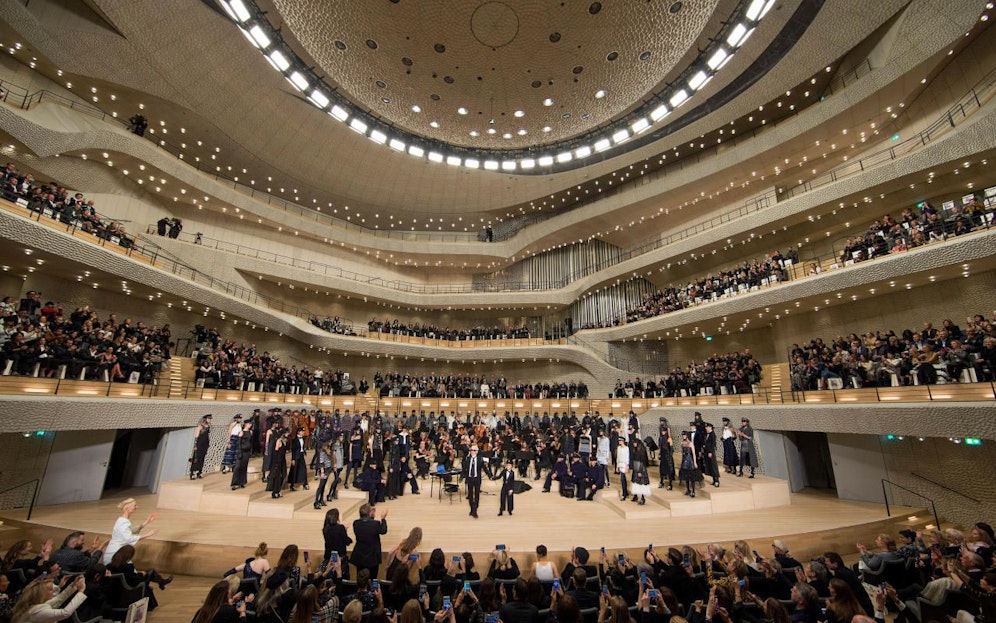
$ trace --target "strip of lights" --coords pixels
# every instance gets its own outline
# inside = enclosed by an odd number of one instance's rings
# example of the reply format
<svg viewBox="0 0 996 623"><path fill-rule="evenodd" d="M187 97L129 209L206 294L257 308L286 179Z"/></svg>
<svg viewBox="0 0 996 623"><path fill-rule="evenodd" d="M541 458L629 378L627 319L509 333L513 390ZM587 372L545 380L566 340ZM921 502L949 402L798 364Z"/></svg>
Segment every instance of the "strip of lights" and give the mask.
<svg viewBox="0 0 996 623"><path fill-rule="evenodd" d="M283 40L252 0L216 0L250 43L262 53L267 62L312 104L354 131L391 150L434 163L508 173L533 173L539 168L546 172L560 168L569 168L593 154L607 152L650 130L683 105L692 100L733 57L755 31L776 0L750 0L740 14L731 18L719 37L712 42L668 89L658 93L627 119L606 126L580 140L574 139L543 147L553 155L537 156L530 150L478 150L459 147L400 131L361 110L337 91L329 87Z"/></svg>

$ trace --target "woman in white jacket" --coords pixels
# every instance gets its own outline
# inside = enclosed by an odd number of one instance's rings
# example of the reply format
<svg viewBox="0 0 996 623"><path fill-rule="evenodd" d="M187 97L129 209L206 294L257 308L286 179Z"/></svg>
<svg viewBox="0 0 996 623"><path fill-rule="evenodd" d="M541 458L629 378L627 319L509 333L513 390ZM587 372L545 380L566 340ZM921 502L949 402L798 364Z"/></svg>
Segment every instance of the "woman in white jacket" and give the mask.
<svg viewBox="0 0 996 623"><path fill-rule="evenodd" d="M616 459L617 469L620 475L621 489L621 498L624 502L628 498L627 475L630 465L630 453L625 436L620 436L619 443L616 453Z"/></svg>
<svg viewBox="0 0 996 623"><path fill-rule="evenodd" d="M11 619L12 623L54 623L71 617L76 610L87 598L84 592L85 586L85 577L81 574L69 585L60 592L52 581L45 579L33 582L26 587L15 605ZM57 607L69 600L64 607Z"/></svg>

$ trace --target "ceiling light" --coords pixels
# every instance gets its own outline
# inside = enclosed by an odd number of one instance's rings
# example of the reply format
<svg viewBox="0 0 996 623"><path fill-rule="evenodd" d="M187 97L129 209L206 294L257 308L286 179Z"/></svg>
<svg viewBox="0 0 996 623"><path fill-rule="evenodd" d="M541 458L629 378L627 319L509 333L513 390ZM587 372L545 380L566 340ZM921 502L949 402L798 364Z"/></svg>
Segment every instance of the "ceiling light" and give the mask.
<svg viewBox="0 0 996 623"><path fill-rule="evenodd" d="M323 109L327 107L330 102L329 98L321 91L318 89L314 89L309 96L309 99L318 107Z"/></svg>
<svg viewBox="0 0 996 623"><path fill-rule="evenodd" d="M512 138L512 134L507 132L505 133L503 133L502 137L505 139L510 139Z"/></svg>
<svg viewBox="0 0 996 623"><path fill-rule="evenodd" d="M538 166L550 166L553 164L554 160L553 156L545 155L547 156L542 156L537 159Z"/></svg>
<svg viewBox="0 0 996 623"><path fill-rule="evenodd" d="M427 156L430 161L438 163L443 162L444 158L443 155L437 152L432 152L430 151Z"/></svg>
<svg viewBox="0 0 996 623"><path fill-rule="evenodd" d="M457 108L457 112L461 115L467 115L469 111L468 110L468 109L464 107Z"/></svg>
<svg viewBox="0 0 996 623"><path fill-rule="evenodd" d="M756 21L760 20L770 9L774 3L774 0L753 0L746 11L745 15L749 20Z"/></svg>
<svg viewBox="0 0 996 623"><path fill-rule="evenodd" d="M612 140L615 144L619 144L624 142L630 138L630 133L628 129L622 129L615 132L612 136Z"/></svg>
<svg viewBox="0 0 996 623"><path fill-rule="evenodd" d="M435 120L434 120L429 123L429 125L433 128L437 128L437 130L440 126L439 122Z"/></svg>
<svg viewBox="0 0 996 623"><path fill-rule="evenodd" d="M280 50L274 50L266 57L275 68L282 72L287 70L290 66L290 63Z"/></svg>
<svg viewBox="0 0 996 623"><path fill-rule="evenodd" d="M387 140L387 136L381 131L375 129L370 132L369 138L376 143L380 144L384 144Z"/></svg>
<svg viewBox="0 0 996 623"><path fill-rule="evenodd" d="M597 99L601 99L605 97L607 92L603 89L601 89L595 92L595 98Z"/></svg>
<svg viewBox="0 0 996 623"><path fill-rule="evenodd" d="M650 113L651 121L656 122L662 119L668 115L670 111L666 105L662 104L657 108Z"/></svg>
<svg viewBox="0 0 996 623"><path fill-rule="evenodd" d="M611 146L611 142L608 138L604 138L599 140L594 143L594 148L597 152L601 152L607 150Z"/></svg>
<svg viewBox="0 0 996 623"><path fill-rule="evenodd" d="M636 134L640 133L644 131L650 127L650 122L647 118L643 117L644 118L637 119L630 127L633 133Z"/></svg>
<svg viewBox="0 0 996 623"><path fill-rule="evenodd" d="M406 148L405 143L397 139L392 138L389 142L389 147L395 150L400 152L404 152Z"/></svg>
<svg viewBox="0 0 996 623"><path fill-rule="evenodd" d="M472 158L468 158L464 160L463 165L468 168L472 168L476 169L479 168L480 164L478 160Z"/></svg>
<svg viewBox="0 0 996 623"><path fill-rule="evenodd" d="M253 26L249 30L249 34L256 45L261 48L265 48L269 46L271 42L270 38L266 34L258 24Z"/></svg>
<svg viewBox="0 0 996 623"><path fill-rule="evenodd" d="M455 156L446 156L446 164L453 166L459 166L462 162L462 158Z"/></svg>
<svg viewBox="0 0 996 623"><path fill-rule="evenodd" d="M349 122L349 127L359 133L365 134L368 127L367 124L358 118L354 118Z"/></svg>
<svg viewBox="0 0 996 623"><path fill-rule="evenodd" d="M573 158L573 153L569 152L562 152L556 156L556 161L559 163L565 163L571 161Z"/></svg>
<svg viewBox="0 0 996 623"><path fill-rule="evenodd" d="M421 108L420 106L416 104L411 106L411 110L416 113L420 113L422 109Z"/></svg>
<svg viewBox="0 0 996 623"><path fill-rule="evenodd" d="M543 105L547 107L551 106L554 104L554 100L551 98L547 98L543 100Z"/></svg>
<svg viewBox="0 0 996 623"><path fill-rule="evenodd" d="M585 158L592 154L592 148L586 145L576 149L574 153L577 158Z"/></svg>
<svg viewBox="0 0 996 623"><path fill-rule="evenodd" d="M550 132L553 129L549 126L544 126L542 129L543 132L546 133Z"/></svg>
<svg viewBox="0 0 996 623"><path fill-rule="evenodd" d="M330 112L331 115L338 120L343 122L347 119L349 114L348 111L337 105L333 105L333 106Z"/></svg>
<svg viewBox="0 0 996 623"><path fill-rule="evenodd" d="M491 127L490 126L487 130L487 132L489 135L493 135L497 133L497 131L495 128Z"/></svg>
<svg viewBox="0 0 996 623"><path fill-rule="evenodd" d="M250 19L251 15L244 3L240 0L228 0L228 6L230 9L230 13L234 14L235 19L240 22L244 22Z"/></svg>
<svg viewBox="0 0 996 623"><path fill-rule="evenodd" d="M724 48L720 47L716 51L707 62L708 66L713 70L719 69L727 61L730 56Z"/></svg>
<svg viewBox="0 0 996 623"><path fill-rule="evenodd" d="M499 163L494 160L488 160L484 162L484 168L487 170L497 170L499 167Z"/></svg>
<svg viewBox="0 0 996 623"><path fill-rule="evenodd" d="M681 89L672 95L669 101L672 109L676 108L683 104L689 97L687 92L685 89Z"/></svg>
<svg viewBox="0 0 996 623"><path fill-rule="evenodd" d="M501 163L501 167L503 171L514 171L517 165L516 161L512 160L506 160Z"/></svg>
<svg viewBox="0 0 996 623"><path fill-rule="evenodd" d="M738 23L733 29L727 39L727 43L733 48L738 47L743 42L748 30L744 24Z"/></svg>
<svg viewBox="0 0 996 623"><path fill-rule="evenodd" d="M517 132L517 133L519 136L523 136L527 134L527 130L523 128L520 128Z"/></svg>
<svg viewBox="0 0 996 623"><path fill-rule="evenodd" d="M688 82L689 86L692 90L697 90L703 86L709 81L709 76L705 72L700 70L690 78Z"/></svg>
<svg viewBox="0 0 996 623"><path fill-rule="evenodd" d="M527 158L520 161L520 168L524 170L530 170L534 168L536 164L536 160L531 158Z"/></svg>
<svg viewBox="0 0 996 623"><path fill-rule="evenodd" d="M517 110L513 113L515 117L520 118L524 116L525 112L522 110Z"/></svg>
<svg viewBox="0 0 996 623"><path fill-rule="evenodd" d="M475 137L479 136L479 132L477 130L473 130L469 132L470 136Z"/></svg>

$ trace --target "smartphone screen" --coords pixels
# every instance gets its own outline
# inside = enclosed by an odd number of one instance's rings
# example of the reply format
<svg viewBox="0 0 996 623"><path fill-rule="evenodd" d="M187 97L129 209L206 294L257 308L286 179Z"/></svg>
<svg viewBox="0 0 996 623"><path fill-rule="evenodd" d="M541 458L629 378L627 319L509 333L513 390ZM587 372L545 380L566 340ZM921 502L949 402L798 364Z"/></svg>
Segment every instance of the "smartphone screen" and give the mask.
<svg viewBox="0 0 996 623"><path fill-rule="evenodd" d="M469 593L470 591L470 582L465 580L463 584L463 592L465 593Z"/></svg>
<svg viewBox="0 0 996 623"><path fill-rule="evenodd" d="M621 553L618 556L618 562L621 564L625 563L625 554Z"/></svg>
<svg viewBox="0 0 996 623"><path fill-rule="evenodd" d="M744 579L740 579L738 582L739 586L741 587L745 587L746 585L746 580Z"/></svg>
<svg viewBox="0 0 996 623"><path fill-rule="evenodd" d="M690 560L690 555L686 553L683 557L683 564L685 567L689 567L691 563Z"/></svg>
<svg viewBox="0 0 996 623"><path fill-rule="evenodd" d="M375 580L372 580L372 590L375 591L379 590L379 582L377 579L373 579Z"/></svg>
<svg viewBox="0 0 996 623"><path fill-rule="evenodd" d="M640 580L641 584L646 584L647 582L647 576L646 572L641 572L640 575Z"/></svg>
<svg viewBox="0 0 996 623"><path fill-rule="evenodd" d="M413 554L415 553L408 555L408 560L411 561L417 561L419 557L418 554Z"/></svg>
<svg viewBox="0 0 996 623"><path fill-rule="evenodd" d="M452 562L455 563L460 563L462 560L461 556L453 556L452 558Z"/></svg>
<svg viewBox="0 0 996 623"><path fill-rule="evenodd" d="M553 590L556 591L560 589L561 584L559 579L555 579L553 585Z"/></svg>
<svg viewBox="0 0 996 623"><path fill-rule="evenodd" d="M648 596L651 600L655 599L659 596L659 592L658 589L649 589L648 592Z"/></svg>
<svg viewBox="0 0 996 623"><path fill-rule="evenodd" d="M443 600L443 609L448 612L451 608L451 602L450 597L444 595Z"/></svg>
<svg viewBox="0 0 996 623"><path fill-rule="evenodd" d="M504 544L500 544L496 545L496 550L499 551L503 551L506 549L506 545Z"/></svg>
<svg viewBox="0 0 996 623"><path fill-rule="evenodd" d="M498 621L498 615L496 614L489 614L487 615L486 616L486 623L497 623Z"/></svg>
<svg viewBox="0 0 996 623"><path fill-rule="evenodd" d="M330 561L333 563L337 563L339 560L339 556L337 552L332 552L330 557Z"/></svg>
<svg viewBox="0 0 996 623"><path fill-rule="evenodd" d="M310 558L309 557L309 553L308 551L304 551L303 554L303 558L306 563L308 563Z"/></svg>
<svg viewBox="0 0 996 623"><path fill-rule="evenodd" d="M609 587L607 584L603 584L602 587L602 594L606 596L610 595Z"/></svg>

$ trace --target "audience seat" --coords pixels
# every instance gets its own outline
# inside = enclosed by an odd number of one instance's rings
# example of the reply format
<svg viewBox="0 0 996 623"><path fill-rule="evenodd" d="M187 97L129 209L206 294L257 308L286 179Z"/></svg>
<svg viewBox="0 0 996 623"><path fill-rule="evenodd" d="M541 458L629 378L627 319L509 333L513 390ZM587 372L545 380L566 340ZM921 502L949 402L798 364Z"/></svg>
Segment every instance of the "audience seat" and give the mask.
<svg viewBox="0 0 996 623"><path fill-rule="evenodd" d="M123 574L113 574L108 577L108 583L105 600L104 612L105 618L109 618L115 621L124 621L130 605L144 598L144 585L130 586L126 581Z"/></svg>
<svg viewBox="0 0 996 623"><path fill-rule="evenodd" d="M866 569L862 574L862 579L865 583L878 586L883 582L887 582L892 586L898 590L906 587L911 584L910 564L908 560L900 559L885 562L881 569L877 573Z"/></svg>

